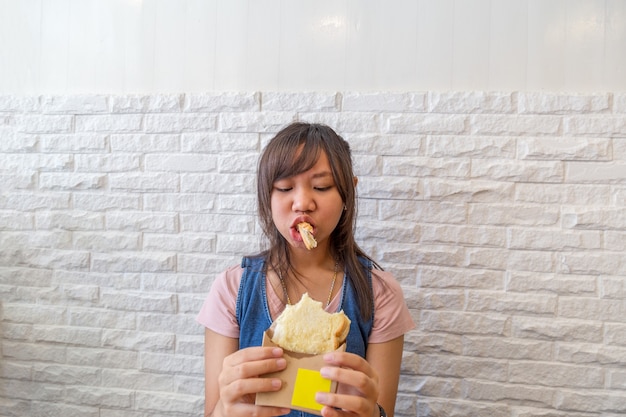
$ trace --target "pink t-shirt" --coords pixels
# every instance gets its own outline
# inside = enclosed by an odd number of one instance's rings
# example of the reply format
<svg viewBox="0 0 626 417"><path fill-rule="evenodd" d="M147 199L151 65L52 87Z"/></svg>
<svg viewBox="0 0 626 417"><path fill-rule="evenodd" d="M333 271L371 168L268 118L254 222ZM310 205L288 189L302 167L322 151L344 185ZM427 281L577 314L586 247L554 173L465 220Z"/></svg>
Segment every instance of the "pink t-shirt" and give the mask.
<svg viewBox="0 0 626 417"><path fill-rule="evenodd" d="M375 304L375 312L372 330L368 343L382 343L397 338L415 327L403 297L402 289L391 273L378 270L372 270L372 281ZM236 315L236 301L243 270L240 266L233 266L218 275L213 283L209 292L197 317L197 321L207 328L219 334L233 338L239 338L239 328ZM273 320L282 312L284 306L279 296L268 282L266 277L267 298L271 316ZM339 291L335 296L326 310L330 312L338 311L341 293Z"/></svg>

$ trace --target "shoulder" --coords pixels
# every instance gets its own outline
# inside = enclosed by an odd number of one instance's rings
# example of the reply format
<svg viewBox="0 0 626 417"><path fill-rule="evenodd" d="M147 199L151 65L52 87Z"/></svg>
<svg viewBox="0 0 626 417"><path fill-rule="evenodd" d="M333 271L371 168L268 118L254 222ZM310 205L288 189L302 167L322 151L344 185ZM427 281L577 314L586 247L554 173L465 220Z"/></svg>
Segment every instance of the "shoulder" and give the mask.
<svg viewBox="0 0 626 417"><path fill-rule="evenodd" d="M225 295L226 294L233 295L236 297L244 270L240 265L234 265L229 267L219 274L216 277L212 285L211 291L216 293Z"/></svg>

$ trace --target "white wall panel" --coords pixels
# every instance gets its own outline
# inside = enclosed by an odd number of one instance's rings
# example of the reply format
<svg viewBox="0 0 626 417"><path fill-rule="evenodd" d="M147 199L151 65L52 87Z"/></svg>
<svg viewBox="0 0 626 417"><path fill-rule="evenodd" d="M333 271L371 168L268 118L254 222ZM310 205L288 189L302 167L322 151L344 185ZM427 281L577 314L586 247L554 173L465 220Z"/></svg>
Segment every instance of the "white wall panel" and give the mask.
<svg viewBox="0 0 626 417"><path fill-rule="evenodd" d="M617 0L253 0L0 0L0 93L131 93L248 90L494 90L621 91L626 89L626 1Z"/></svg>

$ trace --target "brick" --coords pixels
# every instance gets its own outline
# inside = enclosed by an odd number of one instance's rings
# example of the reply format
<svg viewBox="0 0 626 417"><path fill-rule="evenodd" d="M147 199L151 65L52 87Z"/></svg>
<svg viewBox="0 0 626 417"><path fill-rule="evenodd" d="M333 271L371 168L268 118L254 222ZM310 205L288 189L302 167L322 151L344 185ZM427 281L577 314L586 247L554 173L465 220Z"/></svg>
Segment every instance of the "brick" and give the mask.
<svg viewBox="0 0 626 417"><path fill-rule="evenodd" d="M189 415L197 415L202 413L203 401L201 397L178 394L157 392L154 393L138 391L135 395L135 403L138 410L147 410L159 412L167 412L186 413Z"/></svg>
<svg viewBox="0 0 626 417"><path fill-rule="evenodd" d="M157 193L153 194L147 194L143 196L143 206L144 210L158 212L158 211L175 212L210 212L216 209L216 205L220 201L215 194L183 193Z"/></svg>
<svg viewBox="0 0 626 417"><path fill-rule="evenodd" d="M558 208L550 206L526 204L525 205L519 204L514 205L510 204L495 204L491 205L483 204L471 204L468 209L469 224L507 226L511 225L526 226L545 226L556 225L560 218L560 212Z"/></svg>
<svg viewBox="0 0 626 417"><path fill-rule="evenodd" d="M509 135L530 136L544 136L542 135L554 136L560 134L562 129L562 119L558 116L537 116L515 115L472 115L469 120L469 124L472 134L483 135L492 135L505 136Z"/></svg>
<svg viewBox="0 0 626 417"><path fill-rule="evenodd" d="M129 408L133 404L134 394L131 390L124 390L108 388L104 388L91 386L72 386L66 388L66 394L71 401L82 405L110 407Z"/></svg>
<svg viewBox="0 0 626 417"><path fill-rule="evenodd" d="M39 177L39 185L40 189L50 191L64 191L87 190L100 190L105 188L107 184L107 180L106 175L102 174L86 173L41 173Z"/></svg>
<svg viewBox="0 0 626 417"><path fill-rule="evenodd" d="M76 116L76 132L100 132L123 133L127 133L138 132L142 130L142 126L144 122L144 116L140 114L119 114L113 115L107 114L105 115L80 115Z"/></svg>
<svg viewBox="0 0 626 417"><path fill-rule="evenodd" d="M564 171L561 163L548 161L544 162L538 161L535 162L527 161L494 160L490 159L480 159L472 162L471 177L484 180L492 180L501 182L544 183L562 183L564 178Z"/></svg>
<svg viewBox="0 0 626 417"><path fill-rule="evenodd" d="M577 232L565 231L559 230L510 228L507 230L508 240L508 247L513 249L528 250L584 250L601 249L602 243L602 234L598 231L583 231Z"/></svg>
<svg viewBox="0 0 626 417"><path fill-rule="evenodd" d="M626 299L626 285L624 281L623 277L614 276L614 277L607 276L603 276L599 278L600 280L600 293L602 298L613 299Z"/></svg>
<svg viewBox="0 0 626 417"><path fill-rule="evenodd" d="M513 201L514 191L514 185L511 183L495 181L481 180L464 181L448 179L428 178L423 180L424 188L424 198L430 200L464 202L479 202L483 203L496 202L501 202L501 203Z"/></svg>
<svg viewBox="0 0 626 417"><path fill-rule="evenodd" d="M517 183L515 189L515 200L524 203L552 204L585 205L609 205L613 194L610 185L606 184L596 184L592 185L578 184L529 184Z"/></svg>
<svg viewBox="0 0 626 417"><path fill-rule="evenodd" d="M340 110L342 106L342 97L339 93L331 92L326 93L320 92L307 92L303 93L286 91L284 92L264 92L262 95L262 110L265 112L281 112L296 111L300 112L315 111L331 112ZM343 110L349 110L345 105L346 98L344 94L343 99Z"/></svg>
<svg viewBox="0 0 626 417"><path fill-rule="evenodd" d="M57 398L48 402L33 402L31 409L32 415L43 415L51 417L100 417L100 407L93 407L78 405L74 405L62 403L58 403L58 398L62 398L62 393Z"/></svg>
<svg viewBox="0 0 626 417"><path fill-rule="evenodd" d="M167 154L148 154L144 156L144 168L146 172L213 172L217 170L218 161L218 157L214 155L200 154L169 153Z"/></svg>
<svg viewBox="0 0 626 417"><path fill-rule="evenodd" d="M503 136L467 136L429 135L426 139L426 148L425 152L427 156L435 158L452 157L491 158L514 159L516 156L516 141L520 140L513 137Z"/></svg>
<svg viewBox="0 0 626 417"><path fill-rule="evenodd" d="M34 214L30 213L25 213L13 210L0 210L0 227L4 230L30 230L34 229Z"/></svg>
<svg viewBox="0 0 626 417"><path fill-rule="evenodd" d="M25 190L31 190L36 188L36 183L38 177L36 173L28 173L24 173L10 174L11 173L5 174L0 173L0 182L3 186L3 190L7 193L10 191ZM9 196L5 195L0 196L0 201L8 199Z"/></svg>
<svg viewBox="0 0 626 417"><path fill-rule="evenodd" d="M386 112L402 113L427 112L426 103L427 97L426 93L405 93L383 92L347 92L343 94L341 107L342 111L355 112L368 112L375 108L377 111Z"/></svg>
<svg viewBox="0 0 626 417"><path fill-rule="evenodd" d="M602 339L602 324L599 322L595 322L557 318L521 317L513 317L511 327L511 335L517 338L534 340L557 340L565 342L596 342Z"/></svg>
<svg viewBox="0 0 626 417"><path fill-rule="evenodd" d="M626 119L622 116L598 115L590 115L586 116L569 116L564 119L564 134L568 135L602 137L626 137Z"/></svg>
<svg viewBox="0 0 626 417"><path fill-rule="evenodd" d="M578 343L574 344L568 343L558 343L556 353L556 359L561 362L577 364L606 365L618 366L626 360L626 348L609 347L598 344L584 344Z"/></svg>
<svg viewBox="0 0 626 417"><path fill-rule="evenodd" d="M609 110L610 106L610 95L606 93L582 94L562 94L556 93L552 94L543 92L539 93L532 92L526 93L523 92L518 94L518 104L519 112L525 114L557 114L580 113L599 113Z"/></svg>
<svg viewBox="0 0 626 417"><path fill-rule="evenodd" d="M623 256L623 254L618 252L614 253L608 252L603 254L592 252L574 253L564 252L559 255L559 262L557 272L567 274L592 275L621 275L626 274L626 261Z"/></svg>
<svg viewBox="0 0 626 417"><path fill-rule="evenodd" d="M605 331L604 338L605 342L609 345L626 346L626 324L616 323L609 322L605 324Z"/></svg>
<svg viewBox="0 0 626 417"><path fill-rule="evenodd" d="M69 133L73 131L74 127L74 116L68 115L50 115L28 114L23 114L15 117L16 129L17 132L32 133Z"/></svg>
<svg viewBox="0 0 626 417"><path fill-rule="evenodd" d="M510 363L510 369L509 381L514 383L529 384L537 384L552 387L560 387L583 388L591 389L594 388L602 388L604 384L603 379L604 372L600 367L582 366L578 366L566 364L558 364L542 362L533 362L525 361L523 362L514 362Z"/></svg>
<svg viewBox="0 0 626 417"><path fill-rule="evenodd" d="M164 329L176 329L176 335L193 335L200 336L204 334L204 328L195 321L195 315L179 314L141 313L137 313L137 331L142 332L162 333ZM162 357L169 356L164 354L163 353Z"/></svg>
<svg viewBox="0 0 626 417"><path fill-rule="evenodd" d="M95 211L118 210L123 210L138 211L141 207L141 197L136 194L124 194L107 191L102 193L84 192L76 192L71 194L74 208L79 211Z"/></svg>
<svg viewBox="0 0 626 417"><path fill-rule="evenodd" d="M527 340L511 338L471 336L462 339L463 346L462 355L480 357L484 357L500 359L523 360L546 361L553 361L554 343L547 341Z"/></svg>
<svg viewBox="0 0 626 417"><path fill-rule="evenodd" d="M366 117L363 114L355 112L328 112L324 113L302 113L297 120L315 123L319 123L328 125L345 137L353 133L367 133L365 134L378 133L381 131L381 116L377 113L368 113Z"/></svg>
<svg viewBox="0 0 626 417"><path fill-rule="evenodd" d="M446 376L456 378L473 378L504 382L507 378L507 365L505 361L488 359L461 357L455 357L448 355L437 355L425 354L421 356L418 370L420 375L433 375Z"/></svg>
<svg viewBox="0 0 626 417"><path fill-rule="evenodd" d="M110 211L105 214L105 218L107 229L111 230L137 232L136 231L148 232L175 233L179 230L177 213L144 212L114 211Z"/></svg>
<svg viewBox="0 0 626 417"><path fill-rule="evenodd" d="M46 212L42 211L37 213L36 218L37 228L45 230L57 229L70 230L102 230L104 227L104 218L103 213L75 210L71 211Z"/></svg>
<svg viewBox="0 0 626 417"><path fill-rule="evenodd" d="M170 253L150 252L151 253L137 252L113 252L111 253L96 253L92 254L91 265L91 269L95 272L172 272L176 270L176 256Z"/></svg>
<svg viewBox="0 0 626 417"><path fill-rule="evenodd" d="M110 189L113 191L136 192L179 192L180 184L179 174L175 173L166 172L164 173L137 173L111 174L108 176Z"/></svg>
<svg viewBox="0 0 626 417"><path fill-rule="evenodd" d="M183 96L178 94L151 94L149 95L114 95L109 97L109 105L112 113L162 113L177 112L181 111L182 106Z"/></svg>
<svg viewBox="0 0 626 417"><path fill-rule="evenodd" d="M184 133L181 138L181 152L205 152L209 153L228 152L258 152L259 148L259 137L258 133L225 133L208 132L204 133Z"/></svg>
<svg viewBox="0 0 626 417"><path fill-rule="evenodd" d="M53 113L90 114L104 113L108 111L107 97L102 95L85 94L81 95L48 95L40 97L41 111L45 113Z"/></svg>
<svg viewBox="0 0 626 417"><path fill-rule="evenodd" d="M78 346L99 347L100 341L102 331L98 329L82 327L62 326L52 326L34 325L32 332L32 340L36 342L40 342L61 343L67 346ZM61 378L64 371L63 367L52 368ZM76 371L81 372L80 366Z"/></svg>
<svg viewBox="0 0 626 417"><path fill-rule="evenodd" d="M419 401L417 409L418 416L435 416L458 417L480 417L488 415L491 417L510 417L511 413L509 405L491 404L486 404L478 402L464 401L453 399L446 399L426 398Z"/></svg>
<svg viewBox="0 0 626 417"><path fill-rule="evenodd" d="M183 173L181 176L181 192L188 193L230 193L234 194L245 193L255 193L256 191L254 175L250 174L208 173Z"/></svg>
<svg viewBox="0 0 626 417"><path fill-rule="evenodd" d="M389 155L405 156L412 155L417 156L423 154L424 144L426 137L425 135L409 134L377 134L353 132L347 135L342 136L348 141L355 156L356 154Z"/></svg>
<svg viewBox="0 0 626 417"><path fill-rule="evenodd" d="M512 113L514 109L513 93L493 92L469 92L453 91L451 92L428 92L428 108L429 112L438 113L449 113L453 114L464 113Z"/></svg>
<svg viewBox="0 0 626 417"><path fill-rule="evenodd" d="M133 370L107 369L102 369L102 385L106 387L125 388L123 389L150 391L174 391L174 382L170 375L158 374Z"/></svg>
<svg viewBox="0 0 626 417"><path fill-rule="evenodd" d="M140 152L144 153L161 152L180 152L180 134L172 133L174 134L113 134L109 136L110 147L112 152Z"/></svg>
<svg viewBox="0 0 626 417"><path fill-rule="evenodd" d="M107 144L106 146L107 135L96 133L83 133L79 134L40 134L41 152L50 153L64 152L73 153L103 153L107 152Z"/></svg>
<svg viewBox="0 0 626 417"><path fill-rule="evenodd" d="M508 291L511 291L530 294L534 292L547 293L554 293L560 295L580 295L595 296L598 292L598 285L596 276L584 276L553 274L552 273L544 274L531 273L518 271L507 271L506 286Z"/></svg>
<svg viewBox="0 0 626 417"><path fill-rule="evenodd" d="M436 158L438 159L428 158L393 156L384 156L382 159L382 174L387 176L420 177L455 178L459 179L468 178L470 175L470 162L468 159Z"/></svg>
<svg viewBox="0 0 626 417"><path fill-rule="evenodd" d="M17 134L11 129L0 128L0 137L3 139L0 142L0 152L10 152L23 153L37 152L39 147L40 141L39 135Z"/></svg>
<svg viewBox="0 0 626 417"><path fill-rule="evenodd" d="M68 319L69 324L73 326L84 327L91 327L103 329L103 340L106 340L107 334L107 329L134 329L136 325L136 319L135 315L126 311L106 310L83 307L69 308ZM94 305L97 300L92 300Z"/></svg>
<svg viewBox="0 0 626 417"><path fill-rule="evenodd" d="M0 94L0 112L34 112L40 110L40 101L38 96L27 95L17 94L19 95L9 94Z"/></svg>
<svg viewBox="0 0 626 417"><path fill-rule="evenodd" d="M421 227L420 242L428 244L453 244L488 247L506 247L507 242L505 229L496 227L470 227L451 225L426 225ZM404 238L400 241L406 241Z"/></svg>
<svg viewBox="0 0 626 417"><path fill-rule="evenodd" d="M528 295L524 294L516 294L478 290L471 290L466 293L466 310L473 312L494 312L502 314L513 314L534 315L555 316L557 309L557 297L553 295L548 295L532 294Z"/></svg>
<svg viewBox="0 0 626 417"><path fill-rule="evenodd" d="M96 363L103 368L120 368L124 369L129 368L137 368L139 353L114 349L73 348L68 350L67 355L67 365L89 367ZM98 378L102 377L100 372L98 372Z"/></svg>
<svg viewBox="0 0 626 417"><path fill-rule="evenodd" d="M143 249L147 251L156 251L160 250L190 253L196 252L201 253L214 253L216 244L216 235L204 234L184 233L173 236L169 234L160 234L144 233L143 238ZM247 235L249 241L249 235Z"/></svg>
<svg viewBox="0 0 626 417"><path fill-rule="evenodd" d="M150 133L175 133L186 132L209 131L215 131L217 126L217 115L189 113L191 114L150 114L146 115L144 120L145 132Z"/></svg>
<svg viewBox="0 0 626 417"><path fill-rule="evenodd" d="M475 269L475 270L460 268L446 268L428 265L420 265L418 270L417 281L418 287L439 288L456 288L461 289L469 288L498 290L504 288L504 273L501 271L483 270Z"/></svg>
<svg viewBox="0 0 626 417"><path fill-rule="evenodd" d="M255 153L250 154L239 153L235 154L226 154L218 159L218 171L222 173L231 173L235 174L240 173L248 173L255 174L257 170L259 155Z"/></svg>
<svg viewBox="0 0 626 417"><path fill-rule="evenodd" d="M366 198L391 199L396 198L400 198L404 200L409 200L414 199L422 194L421 189L422 181L418 178L394 177L387 176L375 178L361 178L358 185L359 196Z"/></svg>
<svg viewBox="0 0 626 417"><path fill-rule="evenodd" d="M67 347L62 345L53 345L39 344L24 342L15 342L4 340L2 343L3 360L7 361L13 359L29 363L42 362L62 364L66 362Z"/></svg>
<svg viewBox="0 0 626 417"><path fill-rule="evenodd" d="M488 335L498 335L502 336L506 335L509 318L499 315L492 315L488 316L475 313L461 312L447 312L443 311L439 312L427 311L421 313L419 326L421 331L434 332L443 332L455 334L461 333L465 334Z"/></svg>
<svg viewBox="0 0 626 417"><path fill-rule="evenodd" d="M128 350L139 352L174 352L176 336L172 333L154 332L148 332L138 331L134 329L122 330L116 329L107 329L103 330L102 343L103 347ZM124 312L128 315L128 310ZM136 364L131 367L137 367Z"/></svg>
<svg viewBox="0 0 626 417"><path fill-rule="evenodd" d="M533 387L516 384L506 384L483 381L465 381L464 388L465 398L477 401L483 401L507 403L528 402L532 403L538 406L550 407L552 404L552 399L556 392L556 389L547 389L544 387Z"/></svg>
<svg viewBox="0 0 626 417"><path fill-rule="evenodd" d="M60 325L64 324L67 319L67 309L63 307L46 306L12 303L3 303L3 320L11 322L37 324Z"/></svg>
<svg viewBox="0 0 626 417"><path fill-rule="evenodd" d="M472 268L481 268L501 270L508 270L531 271L541 273L553 272L555 268L555 263L552 254L538 251L530 251L508 250L484 248L473 248L466 251L466 265Z"/></svg>
<svg viewBox="0 0 626 417"><path fill-rule="evenodd" d="M219 127L218 132L223 133L276 133L285 126L297 120L292 112L270 112L246 113L230 113L220 113L217 123Z"/></svg>
<svg viewBox="0 0 626 417"><path fill-rule="evenodd" d="M565 166L565 181L568 183L579 183L618 184L622 184L626 183L626 162L603 163L597 162L568 162Z"/></svg>
<svg viewBox="0 0 626 417"><path fill-rule="evenodd" d="M464 223L466 219L466 210L464 205L445 202L417 201L388 200L381 200L379 210L380 208L379 220L385 220L392 219L398 221L423 221L428 220L428 222L437 223L457 224Z"/></svg>
<svg viewBox="0 0 626 417"><path fill-rule="evenodd" d="M54 269L58 268L68 270L84 270L88 268L90 256L88 252L84 251L59 250L55 249L39 248L17 248L6 250L0 254L0 263L11 261L8 265L13 266L40 268L49 268Z"/></svg>
<svg viewBox="0 0 626 417"><path fill-rule="evenodd" d="M611 140L606 138L584 138L570 137L564 138L560 137L558 138L519 138L517 142L517 152L518 158L525 160L555 160L559 161L570 160L593 161L611 161Z"/></svg>
<svg viewBox="0 0 626 417"><path fill-rule="evenodd" d="M390 238L394 238L401 242L410 243L417 243L420 235L419 228L416 224L407 224L402 222L384 221L386 222L371 221L360 225L356 231L357 241L364 241L371 240L383 242Z"/></svg>
<svg viewBox="0 0 626 417"><path fill-rule="evenodd" d="M0 160L3 170L7 172L18 173L26 173L30 174L34 171L38 170L42 172L49 172L62 171L67 172L73 170L73 156L66 154L0 154Z"/></svg>
<svg viewBox="0 0 626 417"><path fill-rule="evenodd" d="M186 94L184 97L184 103L183 110L186 112L227 112L231 111L252 112L260 111L261 98L261 94L253 92L221 92L219 93L198 93Z"/></svg>
<svg viewBox="0 0 626 417"><path fill-rule="evenodd" d="M561 297L559 301L559 316L570 318L574 318L585 319L592 316L596 320L622 322L626 322L626 302L622 299L601 299L582 297Z"/></svg>
<svg viewBox="0 0 626 417"><path fill-rule="evenodd" d="M622 413L626 408L626 395L620 392L598 391L582 391L560 390L555 399L555 406L557 409L572 410L572 409L591 412L607 412Z"/></svg>
<svg viewBox="0 0 626 417"><path fill-rule="evenodd" d="M44 209L51 210L57 210L70 209L71 199L71 193L37 193L20 191L22 192L7 192L0 196L0 207L4 209L24 212L35 211Z"/></svg>
<svg viewBox="0 0 626 417"><path fill-rule="evenodd" d="M139 155L125 154L95 155L83 155L75 155L75 168L77 172L117 172L138 171L141 167L141 161Z"/></svg>
<svg viewBox="0 0 626 417"><path fill-rule="evenodd" d="M458 135L467 132L466 123L466 116L434 114L394 114L385 117L382 122L384 127L383 131L386 133L400 134L398 133L409 133L439 135Z"/></svg>

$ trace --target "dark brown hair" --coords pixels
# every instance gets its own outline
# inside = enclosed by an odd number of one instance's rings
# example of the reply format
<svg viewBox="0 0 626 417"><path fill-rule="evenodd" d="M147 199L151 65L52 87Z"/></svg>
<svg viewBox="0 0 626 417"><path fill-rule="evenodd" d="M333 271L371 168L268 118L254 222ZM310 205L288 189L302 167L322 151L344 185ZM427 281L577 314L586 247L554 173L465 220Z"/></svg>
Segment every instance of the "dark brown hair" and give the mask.
<svg viewBox="0 0 626 417"><path fill-rule="evenodd" d="M381 269L355 242L354 235L357 208L350 145L331 128L325 125L296 122L284 128L267 144L260 158L258 168L257 189L258 209L261 226L270 246L263 254L273 269L285 273L291 269L289 258L288 244L273 223L271 209L271 197L273 185L276 181L302 173L314 166L322 151L326 154L337 189L345 205L345 209L330 238L330 253L336 260L345 265L347 275L355 289L362 316L366 319L371 318L373 311L373 292L363 265L358 260L359 255L373 262L375 267Z"/></svg>

